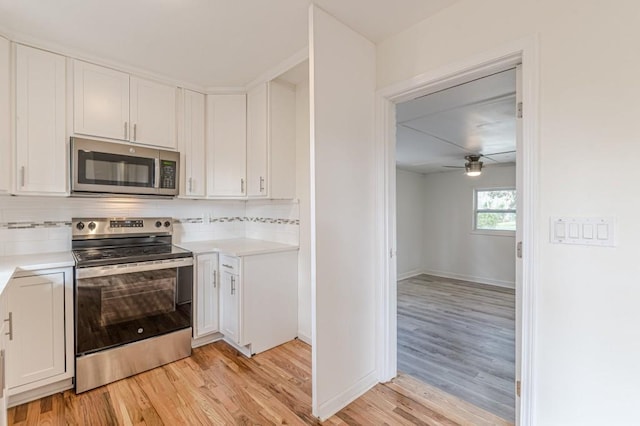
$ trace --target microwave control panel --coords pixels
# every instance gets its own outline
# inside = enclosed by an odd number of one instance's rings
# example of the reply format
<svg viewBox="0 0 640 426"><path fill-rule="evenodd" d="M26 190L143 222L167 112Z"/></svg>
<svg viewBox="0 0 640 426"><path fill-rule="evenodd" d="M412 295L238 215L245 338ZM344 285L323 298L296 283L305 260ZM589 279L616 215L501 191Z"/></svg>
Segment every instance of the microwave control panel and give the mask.
<svg viewBox="0 0 640 426"><path fill-rule="evenodd" d="M175 189L176 187L177 164L175 161L161 160L160 165L160 182L159 187L163 189Z"/></svg>

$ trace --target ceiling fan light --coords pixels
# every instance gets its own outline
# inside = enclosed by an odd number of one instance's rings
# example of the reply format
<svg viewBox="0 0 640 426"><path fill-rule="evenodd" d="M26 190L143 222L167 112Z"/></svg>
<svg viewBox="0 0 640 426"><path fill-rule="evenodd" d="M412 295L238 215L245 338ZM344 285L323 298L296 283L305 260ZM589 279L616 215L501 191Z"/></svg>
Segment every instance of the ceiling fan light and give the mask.
<svg viewBox="0 0 640 426"><path fill-rule="evenodd" d="M474 177L481 175L481 171L483 163L479 161L470 161L465 164L465 172L467 176Z"/></svg>

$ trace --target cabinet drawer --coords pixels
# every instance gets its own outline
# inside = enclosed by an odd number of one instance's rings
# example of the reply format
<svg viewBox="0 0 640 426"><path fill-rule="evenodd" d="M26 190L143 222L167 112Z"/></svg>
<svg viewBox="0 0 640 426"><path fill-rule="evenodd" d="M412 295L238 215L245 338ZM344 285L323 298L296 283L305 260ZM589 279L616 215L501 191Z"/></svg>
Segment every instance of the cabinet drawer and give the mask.
<svg viewBox="0 0 640 426"><path fill-rule="evenodd" d="M239 274L240 268L240 258L226 255L220 255L220 270L229 272L235 274Z"/></svg>

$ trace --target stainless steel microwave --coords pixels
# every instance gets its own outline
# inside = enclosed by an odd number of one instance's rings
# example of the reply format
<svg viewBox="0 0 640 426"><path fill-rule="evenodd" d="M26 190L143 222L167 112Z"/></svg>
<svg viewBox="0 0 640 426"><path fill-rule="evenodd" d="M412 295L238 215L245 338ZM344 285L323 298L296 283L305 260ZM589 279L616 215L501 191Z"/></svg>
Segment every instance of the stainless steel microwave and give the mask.
<svg viewBox="0 0 640 426"><path fill-rule="evenodd" d="M178 152L121 144L71 137L71 191L77 195L93 193L174 196L178 195L179 157Z"/></svg>

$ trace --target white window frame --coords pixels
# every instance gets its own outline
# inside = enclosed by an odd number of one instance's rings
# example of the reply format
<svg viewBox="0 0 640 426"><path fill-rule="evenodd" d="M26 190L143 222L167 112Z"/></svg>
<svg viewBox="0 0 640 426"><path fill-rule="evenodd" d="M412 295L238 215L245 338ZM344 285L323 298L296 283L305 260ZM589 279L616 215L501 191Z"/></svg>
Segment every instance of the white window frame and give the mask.
<svg viewBox="0 0 640 426"><path fill-rule="evenodd" d="M473 199L472 206L473 204L472 217L472 229L471 233L476 234L483 235L500 236L515 237L516 230L502 230L480 229L477 228L477 218L478 210L477 206L478 192L487 191L516 191L515 186L510 186L506 187L493 187L473 188ZM517 209L511 210L482 210L482 212L512 212L517 215Z"/></svg>

